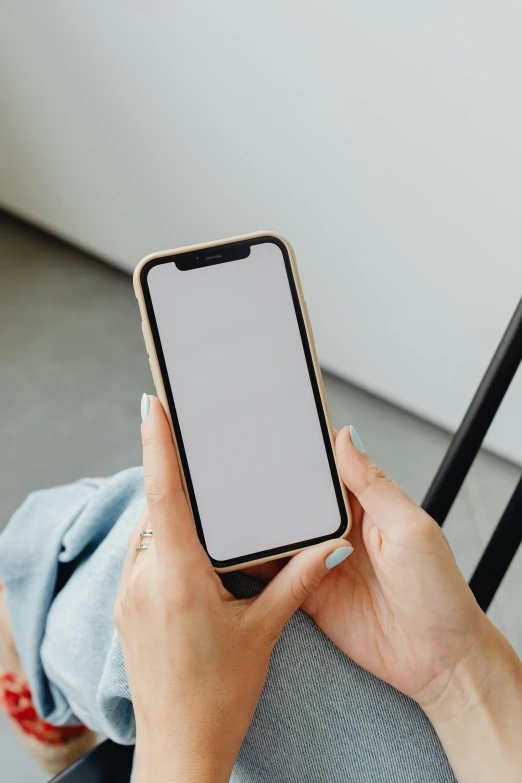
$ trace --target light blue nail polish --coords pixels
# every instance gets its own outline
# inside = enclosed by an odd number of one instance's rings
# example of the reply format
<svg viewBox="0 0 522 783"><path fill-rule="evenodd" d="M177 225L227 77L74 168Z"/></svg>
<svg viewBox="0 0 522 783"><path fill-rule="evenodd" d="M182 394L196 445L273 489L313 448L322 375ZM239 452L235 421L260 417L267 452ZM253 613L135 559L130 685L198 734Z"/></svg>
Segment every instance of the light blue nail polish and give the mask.
<svg viewBox="0 0 522 783"><path fill-rule="evenodd" d="M325 564L326 568L330 570L345 560L353 551L353 547L347 546L343 546L345 547L340 547L335 550L325 559Z"/></svg>
<svg viewBox="0 0 522 783"><path fill-rule="evenodd" d="M144 393L141 400L141 415L142 423L146 419L149 413L150 409L150 403L148 395Z"/></svg>
<svg viewBox="0 0 522 783"><path fill-rule="evenodd" d="M365 453L365 449L361 439L354 426L350 424L349 430L350 428L350 434L353 446L360 452Z"/></svg>

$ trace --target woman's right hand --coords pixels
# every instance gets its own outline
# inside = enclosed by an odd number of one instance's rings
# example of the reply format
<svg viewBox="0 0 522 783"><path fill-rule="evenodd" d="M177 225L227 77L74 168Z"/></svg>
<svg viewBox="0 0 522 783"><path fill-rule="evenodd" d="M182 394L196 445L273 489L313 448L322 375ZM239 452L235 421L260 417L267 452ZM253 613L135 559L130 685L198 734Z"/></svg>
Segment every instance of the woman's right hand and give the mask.
<svg viewBox="0 0 522 783"><path fill-rule="evenodd" d="M492 781L494 774L505 783L522 780L522 760L518 735L522 727L522 665L512 648L481 611L458 568L446 538L437 524L371 462L353 428L346 427L337 435L336 448L339 471L350 492L354 520L350 538L355 552L326 578L302 606L339 648L364 668L417 701L436 728L459 781Z"/></svg>

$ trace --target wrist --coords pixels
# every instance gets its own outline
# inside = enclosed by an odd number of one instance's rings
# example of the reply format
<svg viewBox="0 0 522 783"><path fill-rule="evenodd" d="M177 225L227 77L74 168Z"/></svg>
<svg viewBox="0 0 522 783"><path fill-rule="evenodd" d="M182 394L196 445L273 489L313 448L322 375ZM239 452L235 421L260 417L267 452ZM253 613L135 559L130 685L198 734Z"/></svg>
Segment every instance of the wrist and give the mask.
<svg viewBox="0 0 522 783"><path fill-rule="evenodd" d="M507 682L518 677L520 662L511 646L484 614L480 613L476 628L475 643L455 664L440 673L416 699L430 721L435 727L459 718L462 714L477 706L487 706L498 691L505 689Z"/></svg>
<svg viewBox="0 0 522 783"><path fill-rule="evenodd" d="M192 742L187 744L174 730L167 737L164 732L156 732L152 735L137 731L135 757L135 772L134 783L192 783L228 783L235 759L224 759L221 753L214 750L211 742L202 741L196 745Z"/></svg>
<svg viewBox="0 0 522 783"><path fill-rule="evenodd" d="M436 702L424 708L424 712L433 725L458 780L464 782L480 783L497 779L510 783L522 780L522 751L518 735L522 724L522 663L507 641L485 617L486 623L480 646L456 666L444 691Z"/></svg>
<svg viewBox="0 0 522 783"><path fill-rule="evenodd" d="M161 755L151 751L143 752L136 747L136 754L134 783L179 783L228 783L232 769L224 769L222 765L216 764L210 759L192 756L188 758L183 755L172 752Z"/></svg>

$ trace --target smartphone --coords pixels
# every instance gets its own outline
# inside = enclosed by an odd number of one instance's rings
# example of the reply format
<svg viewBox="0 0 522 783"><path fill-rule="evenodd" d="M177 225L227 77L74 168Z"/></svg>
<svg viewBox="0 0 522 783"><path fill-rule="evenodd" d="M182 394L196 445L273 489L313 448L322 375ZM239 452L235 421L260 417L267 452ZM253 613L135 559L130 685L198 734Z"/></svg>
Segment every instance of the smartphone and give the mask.
<svg viewBox="0 0 522 783"><path fill-rule="evenodd" d="M347 536L352 521L347 493L336 467L332 430L310 324L292 247L287 240L277 234L263 232L148 255L136 266L133 282L142 317L142 327L156 391L169 418L184 485L198 534L216 572L224 572L294 554L315 543Z"/></svg>

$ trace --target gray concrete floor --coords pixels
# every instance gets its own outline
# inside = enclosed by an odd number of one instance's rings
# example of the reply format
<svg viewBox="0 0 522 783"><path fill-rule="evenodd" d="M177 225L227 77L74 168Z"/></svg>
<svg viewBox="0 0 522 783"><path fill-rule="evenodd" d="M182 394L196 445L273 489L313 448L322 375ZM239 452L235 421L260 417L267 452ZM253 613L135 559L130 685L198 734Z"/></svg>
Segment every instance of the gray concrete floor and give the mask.
<svg viewBox="0 0 522 783"><path fill-rule="evenodd" d="M140 462L139 402L143 391L154 391L141 335L139 314L129 276L102 263L81 251L0 211L0 375L1 381L0 438L3 454L0 475L0 530L30 490L69 482L86 475L107 475ZM353 422L373 459L417 500L421 500L449 442L449 434L335 377L325 376L325 385L335 427ZM464 575L469 577L519 476L520 468L483 451L477 460L444 527ZM522 556L519 552L489 612L492 619L522 654ZM9 781L30 783L47 779L31 767L0 716L0 756Z"/></svg>

